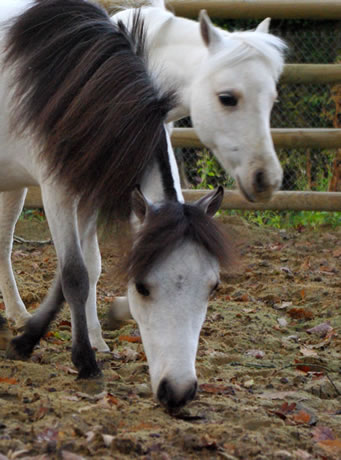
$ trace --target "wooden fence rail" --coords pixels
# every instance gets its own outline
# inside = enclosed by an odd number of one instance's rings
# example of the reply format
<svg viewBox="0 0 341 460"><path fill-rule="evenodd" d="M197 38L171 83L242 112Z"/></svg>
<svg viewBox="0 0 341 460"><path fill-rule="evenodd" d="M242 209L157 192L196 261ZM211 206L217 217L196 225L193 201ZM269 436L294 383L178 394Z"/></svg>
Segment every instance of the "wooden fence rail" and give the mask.
<svg viewBox="0 0 341 460"><path fill-rule="evenodd" d="M178 16L196 17L201 9L206 9L211 16L235 19L261 18L270 17L278 19L330 19L341 20L341 0L256 0L171 0L168 3Z"/></svg>
<svg viewBox="0 0 341 460"><path fill-rule="evenodd" d="M238 191L230 190L226 190L224 196L222 209L258 210L303 210L326 211L341 211L341 193L333 192L297 192L285 191L276 193L270 202L258 203L251 203L245 200ZM42 208L43 206L39 187L30 187L25 203L25 208ZM184 194L186 201L193 201L198 199L207 194L207 190L184 190Z"/></svg>
<svg viewBox="0 0 341 460"><path fill-rule="evenodd" d="M289 83L301 83L324 84L341 83L341 64L286 64L280 82Z"/></svg>
<svg viewBox="0 0 341 460"><path fill-rule="evenodd" d="M271 131L274 143L277 148L309 147L322 148L327 148L332 149L341 147L341 129L288 129L272 129ZM172 136L172 143L174 147L193 147L202 148L204 147L193 128L174 128Z"/></svg>

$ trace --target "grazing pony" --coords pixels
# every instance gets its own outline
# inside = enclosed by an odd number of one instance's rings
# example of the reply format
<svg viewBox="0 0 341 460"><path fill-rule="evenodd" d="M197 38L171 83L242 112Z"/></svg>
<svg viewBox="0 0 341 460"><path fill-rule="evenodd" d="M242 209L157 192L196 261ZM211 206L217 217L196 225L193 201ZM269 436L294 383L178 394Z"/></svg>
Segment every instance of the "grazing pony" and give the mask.
<svg viewBox="0 0 341 460"><path fill-rule="evenodd" d="M23 334L13 339L8 350L8 358L28 358L66 300L71 309L72 331L72 358L81 378L95 377L101 373L93 349L107 351L96 312L96 285L101 268L96 230L98 214L110 223L117 218L129 218L132 211L140 223L128 260L128 294L131 311L139 326L149 365L153 392L160 402L170 411L176 410L194 397L196 390L195 359L200 330L206 314L208 298L219 282L219 266L229 263L229 247L212 217L220 206L223 195L222 187L194 204L185 204L181 192L177 167L164 121L175 103L174 92L158 88L151 71L147 69L144 21L136 14L129 30L121 23L113 24L103 9L82 0L54 0L18 1L6 0L0 17L8 20L1 32L0 98L3 109L0 116L0 287L5 301L7 317L19 323L27 319L28 314L18 292L10 261L14 225L22 208L27 186L39 185L58 260L57 273L51 289L39 309L25 326Z"/></svg>

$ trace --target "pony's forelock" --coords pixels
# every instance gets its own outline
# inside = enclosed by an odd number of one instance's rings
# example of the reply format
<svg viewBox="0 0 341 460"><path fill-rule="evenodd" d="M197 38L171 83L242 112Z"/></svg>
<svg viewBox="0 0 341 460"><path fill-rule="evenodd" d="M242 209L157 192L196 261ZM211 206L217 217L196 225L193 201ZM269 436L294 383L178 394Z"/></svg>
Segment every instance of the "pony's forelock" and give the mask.
<svg viewBox="0 0 341 460"><path fill-rule="evenodd" d="M126 263L126 271L128 279L139 281L143 280L154 266L162 259L188 241L196 244L217 260L222 268L230 268L235 260L235 253L233 245L216 220L209 216L198 206L180 203L176 201L166 201L156 208L149 215L139 231Z"/></svg>
<svg viewBox="0 0 341 460"><path fill-rule="evenodd" d="M237 31L230 33L220 30L224 38L229 41L229 46L217 52L210 60L211 66L211 71L214 72L217 68L229 66L231 67L256 56L260 57L266 61L271 71L276 82L283 71L284 61L284 57L287 46L285 42L280 38L272 34L254 31Z"/></svg>

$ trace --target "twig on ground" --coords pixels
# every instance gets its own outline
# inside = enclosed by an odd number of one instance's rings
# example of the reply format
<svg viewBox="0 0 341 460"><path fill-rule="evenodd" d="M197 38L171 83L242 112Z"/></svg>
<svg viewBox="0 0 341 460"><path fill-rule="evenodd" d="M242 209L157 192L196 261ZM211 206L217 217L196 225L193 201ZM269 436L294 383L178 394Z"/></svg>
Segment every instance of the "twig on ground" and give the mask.
<svg viewBox="0 0 341 460"><path fill-rule="evenodd" d="M52 244L52 239L44 240L27 240L21 237L14 235L13 241L20 244L40 245L45 245Z"/></svg>

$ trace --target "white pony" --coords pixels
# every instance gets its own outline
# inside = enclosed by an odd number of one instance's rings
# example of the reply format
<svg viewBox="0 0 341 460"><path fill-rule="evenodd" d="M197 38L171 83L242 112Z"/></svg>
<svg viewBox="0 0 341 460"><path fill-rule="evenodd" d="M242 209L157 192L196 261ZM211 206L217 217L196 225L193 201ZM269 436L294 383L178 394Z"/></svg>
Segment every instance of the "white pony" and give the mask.
<svg viewBox="0 0 341 460"><path fill-rule="evenodd" d="M259 24L255 31L236 32L230 33L213 26L205 11L200 12L199 22L174 16L171 12L167 11L162 0L150 1L151 6L142 7L141 11L146 22L147 44L149 55L149 67L159 71L159 84L167 88L171 81L179 91L177 105L170 113L167 120L171 122L190 115L197 134L203 143L210 148L225 170L235 178L241 192L247 200L256 202L270 199L273 193L279 189L282 181L282 170L275 152L270 131L270 112L277 97L276 83L283 69L283 53L286 46L281 39L269 33L270 18L266 19ZM129 26L131 16L135 9L127 9L112 16L114 22L121 20Z"/></svg>
<svg viewBox="0 0 341 460"><path fill-rule="evenodd" d="M12 19L11 26L1 29L0 116L0 287L5 301L7 317L21 326L29 316L17 290L10 259L14 226L22 207L28 185L40 185L46 214L58 258L58 268L52 288L39 309L27 322L23 333L12 340L7 353L8 358L21 359L29 357L65 301L70 305L72 325L72 359L82 379L101 375L93 349L109 351L102 337L96 310L96 285L102 268L96 231L98 211L108 219L134 212L141 228L134 239L127 266L129 307L139 326L149 365L153 392L162 405L172 412L194 399L197 387L195 360L201 326L204 320L209 296L219 284L219 267L229 262L229 247L212 217L220 206L223 195L222 187L192 205L184 203L176 164L167 131L164 124L168 112L174 105L174 93L159 89L146 69L143 24L140 16L136 14L130 33L122 24L114 25L104 11L82 0L62 0L7 1L3 6L2 19ZM141 189L134 187L138 180Z"/></svg>

